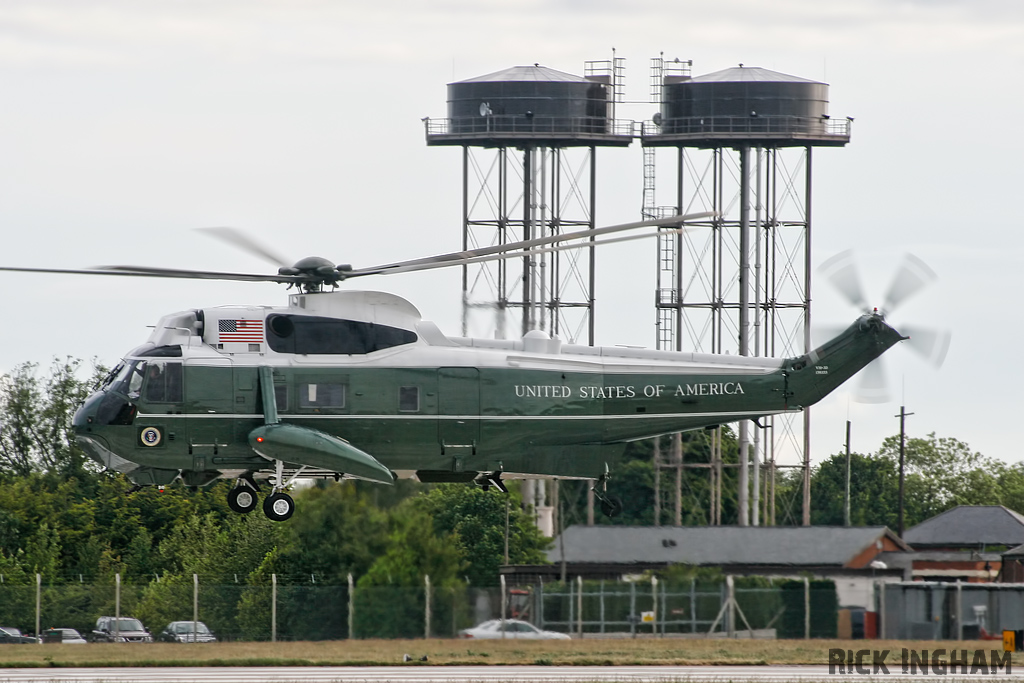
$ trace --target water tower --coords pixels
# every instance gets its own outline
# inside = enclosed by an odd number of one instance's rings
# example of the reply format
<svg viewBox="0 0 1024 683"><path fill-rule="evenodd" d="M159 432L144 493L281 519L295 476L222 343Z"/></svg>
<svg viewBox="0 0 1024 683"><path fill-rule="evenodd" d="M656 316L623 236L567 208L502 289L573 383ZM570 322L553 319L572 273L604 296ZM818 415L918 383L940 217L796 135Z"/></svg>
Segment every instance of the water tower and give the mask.
<svg viewBox="0 0 1024 683"><path fill-rule="evenodd" d="M828 84L744 65L696 77L690 75L689 62L668 62L659 57L652 61L652 101L660 104L660 111L643 124L641 138L644 149L644 214L649 217L711 210L719 215L684 233L659 236L656 303L658 348L779 357L798 355L810 349L812 186L812 150L816 147L839 147L849 143L852 118L834 119L828 114ZM778 520L809 524L810 412L765 419L759 424L740 422L738 431L740 451L737 500L740 524L777 523L774 481L777 457L793 461L803 470L803 500L782 505L783 510L802 509L802 517ZM660 147L674 150L674 206L660 207L656 201L658 166L655 153ZM712 479L709 522L721 524L722 464L720 455L708 466ZM684 468L681 455L670 466ZM748 480L748 462L752 462L753 483Z"/></svg>
<svg viewBox="0 0 1024 683"><path fill-rule="evenodd" d="M585 62L584 77L537 65L512 67L495 73L448 84L448 116L444 119L425 119L427 145L462 147L462 249L498 245L596 227L596 152L599 147L626 147L633 142L633 121L617 122L613 113L624 92L624 59L613 57L609 60ZM572 343L594 344L595 255L593 246L569 251L545 253L523 251L523 257L462 266L462 335L516 337L538 328ZM556 481L548 497L544 487L526 480L523 491L523 503L536 509L538 526L548 535L554 535L553 508L546 501L559 499ZM593 492L587 483L588 521L593 519Z"/></svg>
<svg viewBox="0 0 1024 683"><path fill-rule="evenodd" d="M616 122L613 112L624 88L624 59L586 62L584 77L538 65L522 66L448 84L448 118L425 120L427 145L462 147L462 248L497 245L595 227L597 147L627 147L633 140L632 121ZM593 248L545 254L525 252L521 258L463 266L462 295L463 335L513 337L538 328L572 342L594 344L595 261Z"/></svg>

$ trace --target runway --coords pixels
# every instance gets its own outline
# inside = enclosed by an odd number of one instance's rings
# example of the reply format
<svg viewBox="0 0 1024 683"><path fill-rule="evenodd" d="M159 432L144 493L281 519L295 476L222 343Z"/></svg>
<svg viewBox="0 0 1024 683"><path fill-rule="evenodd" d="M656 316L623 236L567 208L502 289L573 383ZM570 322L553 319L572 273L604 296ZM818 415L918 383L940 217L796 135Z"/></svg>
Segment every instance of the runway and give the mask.
<svg viewBox="0 0 1024 683"><path fill-rule="evenodd" d="M830 680L877 682L896 679L902 683L942 680L946 683L1001 680L1024 681L1024 673L985 675L907 675L895 670L889 675L830 675L827 666L578 666L406 666L384 667L179 667L127 668L47 668L0 670L0 683L357 683L498 683L586 683L590 682L669 683L675 682L696 683L769 683L826 681Z"/></svg>

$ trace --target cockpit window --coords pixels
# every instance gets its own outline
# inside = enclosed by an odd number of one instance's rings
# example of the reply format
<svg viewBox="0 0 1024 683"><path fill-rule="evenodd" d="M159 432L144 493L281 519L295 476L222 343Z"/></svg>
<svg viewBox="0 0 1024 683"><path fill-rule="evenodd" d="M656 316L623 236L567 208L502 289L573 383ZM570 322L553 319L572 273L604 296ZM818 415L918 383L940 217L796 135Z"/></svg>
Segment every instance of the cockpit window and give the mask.
<svg viewBox="0 0 1024 683"><path fill-rule="evenodd" d="M279 353L310 354L366 354L385 349L415 342L418 336L412 331L374 323L310 316L277 314L267 317L267 341L272 350Z"/></svg>
<svg viewBox="0 0 1024 683"><path fill-rule="evenodd" d="M142 367L146 364L140 361L125 361L117 366L112 374L112 379L108 380L107 387L111 390L123 394L132 399L138 398L143 379L142 374Z"/></svg>
<svg viewBox="0 0 1024 683"><path fill-rule="evenodd" d="M122 361L109 371L100 383L99 388L105 389L113 384L120 375L126 364Z"/></svg>
<svg viewBox="0 0 1024 683"><path fill-rule="evenodd" d="M182 382L182 364L177 362L170 362L148 361L145 365L145 379L144 398L147 402L168 403L179 403L183 401Z"/></svg>

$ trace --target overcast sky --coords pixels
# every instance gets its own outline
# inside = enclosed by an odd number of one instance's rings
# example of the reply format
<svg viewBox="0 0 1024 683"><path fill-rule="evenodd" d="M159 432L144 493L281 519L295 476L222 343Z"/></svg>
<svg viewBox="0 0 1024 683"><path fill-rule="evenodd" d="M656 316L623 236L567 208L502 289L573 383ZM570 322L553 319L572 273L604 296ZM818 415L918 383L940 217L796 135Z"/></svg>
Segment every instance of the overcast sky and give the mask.
<svg viewBox="0 0 1024 683"><path fill-rule="evenodd" d="M580 75L586 60L626 57L626 99L647 102L650 57L692 59L695 76L743 63L829 83L832 116L856 118L849 147L817 150L814 159L814 264L850 247L860 254L869 298L880 299L902 252L911 251L929 263L941 279L898 312L891 320L950 327L955 335L945 366L937 372L900 347L888 353L896 399L880 406L852 405L843 389L816 408L813 430L814 459L841 450L847 414L854 420L853 448L866 453L895 431L901 395L910 411L909 433L956 437L987 455L1017 462L1017 354L1023 326L1012 303L1018 293L1024 253L1017 202L1021 184L1024 41L1024 6L1016 0L852 0L841 4L806 0L687 2L679 0L449 1L110 1L6 0L0 4L0 217L2 266L79 267L119 263L262 272L266 264L193 232L195 226L240 226L295 259L316 254L359 267L451 250L460 244L461 174L458 148L427 148L421 118L446 116L446 83L532 62ZM43 363L67 355L111 363L148 336L147 328L166 312L230 303L279 304L285 293L275 286L0 274L0 373L24 361ZM607 248L598 261L616 265L598 272L598 343L654 346L654 244L645 242ZM643 157L637 144L599 152L598 222L614 224L639 218ZM455 271L359 282L405 296L450 334L459 333L459 274ZM814 318L836 323L852 321L857 313L819 284L815 290ZM620 107L619 118L650 119L652 104Z"/></svg>

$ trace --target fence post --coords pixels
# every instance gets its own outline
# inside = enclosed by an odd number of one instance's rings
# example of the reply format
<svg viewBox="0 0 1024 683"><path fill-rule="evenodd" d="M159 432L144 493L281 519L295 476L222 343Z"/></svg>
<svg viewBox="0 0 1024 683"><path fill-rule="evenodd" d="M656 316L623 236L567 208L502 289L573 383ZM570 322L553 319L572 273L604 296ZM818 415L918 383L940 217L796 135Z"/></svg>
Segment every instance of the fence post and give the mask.
<svg viewBox="0 0 1024 683"><path fill-rule="evenodd" d="M352 574L348 573L347 579L348 585L348 639L354 639L354 583Z"/></svg>
<svg viewBox="0 0 1024 683"><path fill-rule="evenodd" d="M114 631L116 643L119 639L120 605L121 574L116 572L115 577L115 627Z"/></svg>
<svg viewBox="0 0 1024 683"><path fill-rule="evenodd" d="M880 581L880 594L879 613L878 617L880 624L878 630L879 638L883 640L887 638L886 617L886 586L884 581Z"/></svg>
<svg viewBox="0 0 1024 683"><path fill-rule="evenodd" d="M636 625L637 620L636 607L636 583L632 581L630 583L630 606L629 610L630 620L630 628L631 636L635 638L636 636Z"/></svg>
<svg viewBox="0 0 1024 683"><path fill-rule="evenodd" d="M600 582L599 605L600 633L604 633L606 629L605 594L605 582L603 578Z"/></svg>
<svg viewBox="0 0 1024 683"><path fill-rule="evenodd" d="M502 634L502 639L506 639L505 626L507 605L506 588L506 581L505 576L503 573L500 577L500 585L501 597L500 601Z"/></svg>
<svg viewBox="0 0 1024 683"><path fill-rule="evenodd" d="M657 636L658 610L658 580L656 576L651 576L653 613L652 630L652 635Z"/></svg>
<svg viewBox="0 0 1024 683"><path fill-rule="evenodd" d="M197 627L198 623L198 595L199 589L198 574L194 573L193 576L194 581L193 610L193 642L198 642L198 631Z"/></svg>
<svg viewBox="0 0 1024 683"><path fill-rule="evenodd" d="M37 638L37 642L42 643L41 632L41 574L36 572L36 599L35 622L35 634Z"/></svg>
<svg viewBox="0 0 1024 683"><path fill-rule="evenodd" d="M543 580L541 580L538 587L538 607L537 612L539 620L537 626L542 629L545 628L544 605L544 585Z"/></svg>
<svg viewBox="0 0 1024 683"><path fill-rule="evenodd" d="M726 614L727 638L735 638L735 594L734 577L731 575L726 575L726 598L727 612Z"/></svg>
<svg viewBox="0 0 1024 683"><path fill-rule="evenodd" d="M804 620L804 635L805 639L810 639L810 611L811 613L810 596L809 580L806 576L803 578L804 586L805 607Z"/></svg>
<svg viewBox="0 0 1024 683"><path fill-rule="evenodd" d="M963 606L962 599L962 587L960 579L956 580L956 608L957 630L957 641L963 641L962 618L962 610Z"/></svg>
<svg viewBox="0 0 1024 683"><path fill-rule="evenodd" d="M574 594L574 582L568 580L565 585L568 592L568 614L566 626L566 630L567 634L571 635L573 631L573 626L576 620L575 611L575 604L573 600Z"/></svg>
<svg viewBox="0 0 1024 683"><path fill-rule="evenodd" d="M271 642L276 642L277 638L277 577L275 572L272 576L272 592L271 621Z"/></svg>
<svg viewBox="0 0 1024 683"><path fill-rule="evenodd" d="M425 639L429 639L431 630L431 587L429 575L424 575L425 589Z"/></svg>
<svg viewBox="0 0 1024 683"><path fill-rule="evenodd" d="M690 593L690 603L691 625L691 633L697 633L697 605L696 601L695 578L691 578Z"/></svg>
<svg viewBox="0 0 1024 683"><path fill-rule="evenodd" d="M583 636L583 579L582 575L578 575L577 580L577 629L578 635L581 639Z"/></svg>

